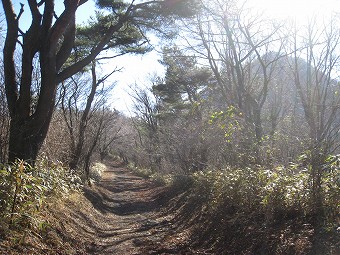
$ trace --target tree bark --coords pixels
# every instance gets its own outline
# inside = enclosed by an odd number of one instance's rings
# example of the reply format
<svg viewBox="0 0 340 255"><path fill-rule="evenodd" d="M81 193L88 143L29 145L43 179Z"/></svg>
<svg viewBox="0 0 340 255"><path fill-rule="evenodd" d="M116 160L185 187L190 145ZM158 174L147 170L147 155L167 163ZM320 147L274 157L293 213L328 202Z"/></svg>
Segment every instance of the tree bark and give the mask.
<svg viewBox="0 0 340 255"><path fill-rule="evenodd" d="M40 13L36 1L28 1L32 17L32 22L28 30L25 34L19 29L18 22L20 17L23 12L23 5L18 17L15 15L11 0L2 0L7 23L7 32L4 50L4 60L5 82L7 100L11 118L10 125L9 150L9 162L13 162L18 158L28 161L33 164L37 157L39 151L47 133L53 112L57 86L56 74L58 73L56 66L58 46L66 31L70 24L74 24L75 12L78 7L79 1L65 1L65 10L53 25L54 7L54 0L44 1L44 11L42 16ZM31 109L32 97L31 89L33 77L32 76L32 65L34 57L39 52L41 83L38 102L33 113ZM20 83L16 78L16 65L14 59L15 50L19 34L22 34L23 39L21 43L22 49L21 76ZM17 89L19 84L20 90Z"/></svg>
<svg viewBox="0 0 340 255"><path fill-rule="evenodd" d="M5 82L7 101L11 119L10 123L9 152L8 162L13 162L17 159L22 159L28 161L33 164L37 157L38 153L47 134L54 108L57 87L60 82L68 78L90 63L101 51L110 40L114 33L118 31L127 20L125 15L121 15L116 23L111 26L98 44L94 48L89 55L79 62L61 71L60 70L67 59L70 55L75 36L75 13L78 7L86 1L72 0L64 1L65 9L58 19L53 23L54 15L54 1L50 0L44 1L43 13L41 15L37 1L28 1L32 19L31 25L27 32L23 33L20 29L18 24L20 16L23 12L23 6L18 16L16 16L11 0L2 0L2 2L5 13L7 25L7 32L4 49L4 64ZM34 57L38 53L39 55L41 82L37 105L33 113L31 109L32 97L31 91L32 81L32 65ZM14 60L14 56L19 33L24 37L21 44L23 50L22 55L21 71L22 75L20 82L16 78L16 65Z"/></svg>
<svg viewBox="0 0 340 255"><path fill-rule="evenodd" d="M108 26L97 41L83 58L68 66L64 66L72 51L75 39L75 14L78 7L88 0L63 0L65 8L59 17L55 17L55 0L36 1L32 0L27 0L32 21L27 32L23 32L19 27L19 20L24 11L23 5L18 15L16 15L11 0L2 0L7 26L7 32L3 51L6 95L11 120L10 125L9 162L13 162L17 158L30 161L34 163L48 130L54 108L57 85L80 71L94 60L104 50L119 46L124 43L111 44L113 37L120 32L124 33L125 25L131 22L136 22L132 25L141 30L137 23L147 29L152 27L154 17L158 15L169 15L176 14L175 9L169 13L160 11L164 1L149 1L136 4L133 1L112 14L114 22ZM32 64L35 57L39 55L41 81L39 95L32 95ZM17 44L22 46L21 60L22 59L20 72L22 76L20 82L17 78L18 71L14 58ZM31 108L33 96L38 96L38 103L33 112ZM137 35L137 40L141 40Z"/></svg>

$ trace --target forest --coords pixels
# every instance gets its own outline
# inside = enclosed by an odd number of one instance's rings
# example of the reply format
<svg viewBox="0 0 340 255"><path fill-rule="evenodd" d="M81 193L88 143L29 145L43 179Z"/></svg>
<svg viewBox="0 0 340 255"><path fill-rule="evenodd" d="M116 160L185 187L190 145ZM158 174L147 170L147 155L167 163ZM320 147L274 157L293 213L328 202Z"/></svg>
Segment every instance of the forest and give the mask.
<svg viewBox="0 0 340 255"><path fill-rule="evenodd" d="M272 254L340 254L340 14L332 11L322 18L314 14L302 23L294 19L273 19L250 7L251 0L107 0L21 1L2 0L0 75L0 254ZM122 56L141 56L158 49L164 74L157 74L151 70L147 81L137 81L126 88L133 102L128 113L114 108L116 74L122 71ZM89 2L94 2L96 10L82 24L76 21ZM122 228L111 233L116 225Z"/></svg>

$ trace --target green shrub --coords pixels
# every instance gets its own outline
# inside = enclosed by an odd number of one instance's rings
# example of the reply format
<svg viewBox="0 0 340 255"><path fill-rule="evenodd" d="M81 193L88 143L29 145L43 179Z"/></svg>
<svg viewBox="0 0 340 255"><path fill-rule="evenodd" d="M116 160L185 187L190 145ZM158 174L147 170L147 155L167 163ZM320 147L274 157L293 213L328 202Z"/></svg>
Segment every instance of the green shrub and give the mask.
<svg viewBox="0 0 340 255"><path fill-rule="evenodd" d="M286 167L280 166L269 168L262 166L239 168L226 167L225 169L200 171L187 176L171 176L153 172L149 169L140 169L131 165L128 167L134 172L143 177L150 178L161 184L167 184L178 185L178 183L189 183L192 188L192 195L199 198L202 202L207 204L211 213L220 212L228 207L232 207L239 211L249 213L256 212L265 216L267 222L284 217L290 217L294 215L307 215L312 213L312 192L311 173L309 168L302 162L300 163L292 163ZM333 156L329 158L322 168L324 168L322 180L322 192L323 204L326 218L330 221L335 222L340 212L340 205L339 201L340 193L340 157Z"/></svg>
<svg viewBox="0 0 340 255"><path fill-rule="evenodd" d="M206 200L212 213L215 211L220 211L227 207L233 207L240 211L247 212L251 212L255 211L266 216L268 222L279 216L284 216L291 212L298 212L302 215L308 214L311 209L311 193L310 174L308 169L297 164L292 164L287 167L280 166L270 169L259 167L241 169L237 168L228 168L221 170L215 170L203 171L193 174L194 186L193 194ZM323 203L327 216L330 220L334 220L339 211L339 169L329 171L325 171L323 178ZM326 169L331 169L328 165Z"/></svg>
<svg viewBox="0 0 340 255"><path fill-rule="evenodd" d="M212 210L217 209L222 205L236 205L243 208L243 210L251 210L259 204L260 199L259 194L260 180L253 169L247 168L243 170L239 169L228 168L226 169L213 171L213 170L202 172L198 172L193 175L194 181L194 187L196 187L197 194L203 197L209 201Z"/></svg>
<svg viewBox="0 0 340 255"><path fill-rule="evenodd" d="M326 164L324 166L325 173L323 177L322 187L323 195L323 202L326 209L325 211L326 217L335 219L339 220L340 210L340 155L334 155L336 156L331 156L326 160Z"/></svg>
<svg viewBox="0 0 340 255"><path fill-rule="evenodd" d="M73 190L79 189L80 185L80 179L76 176L70 174L68 170L63 167L61 163L57 162L56 163L50 162L45 159L42 159L37 162L35 168L23 161L18 161L11 165L1 166L0 171L0 233L6 233L8 229L14 229L22 232L24 237L27 229L35 229L39 231L43 230L48 224L37 216L40 210L44 204L47 198L67 195Z"/></svg>

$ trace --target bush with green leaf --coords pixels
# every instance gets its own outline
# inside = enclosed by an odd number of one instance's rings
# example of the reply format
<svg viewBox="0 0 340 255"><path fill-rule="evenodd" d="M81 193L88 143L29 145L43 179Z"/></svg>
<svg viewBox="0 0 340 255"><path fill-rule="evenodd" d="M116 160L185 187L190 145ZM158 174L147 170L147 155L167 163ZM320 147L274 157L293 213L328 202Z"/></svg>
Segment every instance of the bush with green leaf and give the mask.
<svg viewBox="0 0 340 255"><path fill-rule="evenodd" d="M287 167L279 166L269 169L258 166L251 168L226 168L222 170L215 170L203 171L193 174L194 183L193 190L193 194L200 197L209 203L209 207L211 212L224 210L225 207L234 207L237 211L248 212L256 212L265 216L268 221L286 216L293 213L297 213L300 215L305 215L311 213L311 193L310 174L309 169L298 164L291 164ZM339 199L340 195L339 188L340 179L339 172L339 167L332 165L327 165L327 170L323 177L323 203L327 216L330 220L334 220L339 211Z"/></svg>
<svg viewBox="0 0 340 255"><path fill-rule="evenodd" d="M257 162L259 144L257 142L251 125L244 120L244 113L233 106L229 106L225 109L227 110L214 112L210 117L208 122L211 126L211 132L217 132L218 140L223 142L220 147L216 152L218 154L222 153L223 163L232 166L249 166ZM214 141L217 145L219 141Z"/></svg>
<svg viewBox="0 0 340 255"><path fill-rule="evenodd" d="M37 162L35 168L23 161L18 161L11 165L1 166L0 171L0 235L8 232L6 231L12 229L24 233L20 239L23 240L28 229L40 231L49 224L43 220L39 219L38 214L47 199L58 196L62 196L70 193L71 191L79 188L81 183L78 177L73 175L58 162L56 163L50 162L45 159L42 159Z"/></svg>
<svg viewBox="0 0 340 255"><path fill-rule="evenodd" d="M325 211L326 217L336 219L339 221L340 209L340 155L332 155L327 158L324 167L324 173L322 185L323 197L323 202L326 209Z"/></svg>
<svg viewBox="0 0 340 255"><path fill-rule="evenodd" d="M213 171L211 170L204 172L198 172L193 175L194 181L195 192L209 201L211 210L217 210L221 209L221 206L232 206L236 205L246 211L251 210L258 205L260 201L259 192L259 188L261 185L259 177L253 169L249 168L242 169L234 168L225 168L227 169Z"/></svg>

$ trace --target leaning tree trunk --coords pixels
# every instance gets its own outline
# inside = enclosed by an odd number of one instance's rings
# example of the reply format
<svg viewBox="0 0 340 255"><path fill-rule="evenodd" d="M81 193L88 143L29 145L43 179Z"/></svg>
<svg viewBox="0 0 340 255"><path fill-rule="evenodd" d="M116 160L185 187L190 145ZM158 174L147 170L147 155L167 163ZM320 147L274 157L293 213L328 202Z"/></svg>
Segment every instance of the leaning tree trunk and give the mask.
<svg viewBox="0 0 340 255"><path fill-rule="evenodd" d="M69 164L70 169L76 169L77 167L83 151L83 147L85 140L85 134L90 113L92 104L94 100L97 89L97 88L104 80L110 76L106 76L106 78L102 79L99 81L97 81L96 70L96 65L95 61L93 61L91 67L91 71L92 81L90 94L88 95L86 103L86 106L82 114L81 119L79 125L79 130L77 143L74 151L70 152L72 153L71 158Z"/></svg>

